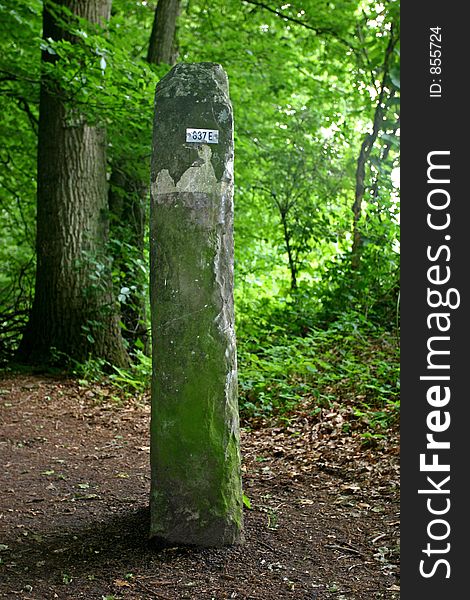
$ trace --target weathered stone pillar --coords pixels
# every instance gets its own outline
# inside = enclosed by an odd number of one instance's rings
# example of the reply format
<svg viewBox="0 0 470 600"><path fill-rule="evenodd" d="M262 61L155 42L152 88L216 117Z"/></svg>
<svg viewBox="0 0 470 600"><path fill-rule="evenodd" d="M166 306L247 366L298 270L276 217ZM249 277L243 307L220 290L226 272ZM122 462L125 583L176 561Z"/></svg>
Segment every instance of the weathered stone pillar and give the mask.
<svg viewBox="0 0 470 600"><path fill-rule="evenodd" d="M226 74L220 65L210 63L178 64L156 85L151 194L151 302L153 359L151 437L151 536L173 543L219 546L240 542L242 535L242 499L240 467L236 353L234 329L233 277L233 121Z"/></svg>

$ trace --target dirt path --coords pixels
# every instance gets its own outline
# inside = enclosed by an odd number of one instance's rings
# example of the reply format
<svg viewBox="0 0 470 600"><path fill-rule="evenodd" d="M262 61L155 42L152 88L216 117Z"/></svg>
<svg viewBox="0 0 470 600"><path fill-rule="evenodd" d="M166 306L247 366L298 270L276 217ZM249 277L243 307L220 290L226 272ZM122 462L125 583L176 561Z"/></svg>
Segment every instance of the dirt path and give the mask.
<svg viewBox="0 0 470 600"><path fill-rule="evenodd" d="M244 489L252 504L245 512L246 541L244 546L225 549L154 548L147 542L149 470L148 426L149 412L147 401L113 401L114 391L105 385L83 388L75 381L23 375L0 379L1 413L0 453L4 467L0 479L0 598L45 600L54 599L118 600L143 599L240 599L350 600L397 599L399 595L398 543L399 519L398 474L398 446L396 441L365 450L358 435L341 435L343 415L330 411L314 422L301 415L286 428L258 428L246 422L242 437Z"/></svg>

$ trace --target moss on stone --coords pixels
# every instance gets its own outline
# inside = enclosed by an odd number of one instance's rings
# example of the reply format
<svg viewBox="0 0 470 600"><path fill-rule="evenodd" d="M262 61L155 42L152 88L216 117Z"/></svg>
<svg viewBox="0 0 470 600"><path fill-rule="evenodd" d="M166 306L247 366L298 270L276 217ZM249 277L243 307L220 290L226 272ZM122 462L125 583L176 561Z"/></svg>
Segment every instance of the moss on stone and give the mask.
<svg viewBox="0 0 470 600"><path fill-rule="evenodd" d="M214 118L214 101L201 99L199 92L190 98L188 83L200 70L192 68L175 70L174 77L184 76L181 85L166 79L157 95L157 106L162 98L166 104L156 111L154 155L152 170L151 247L151 286L153 361L151 444L152 481L151 498L151 534L172 542L205 545L223 545L241 541L243 528L233 302L233 227L232 182L233 140L230 102L221 93L220 67L204 65L201 72L205 87L213 85L215 99L223 104L225 120L220 126L220 144L213 149L205 145L185 147L183 134L185 126L211 128L209 121ZM178 135L167 137L178 116ZM185 90L173 98L168 90ZM162 139L167 141L164 154ZM196 80L194 86L201 85L201 80Z"/></svg>

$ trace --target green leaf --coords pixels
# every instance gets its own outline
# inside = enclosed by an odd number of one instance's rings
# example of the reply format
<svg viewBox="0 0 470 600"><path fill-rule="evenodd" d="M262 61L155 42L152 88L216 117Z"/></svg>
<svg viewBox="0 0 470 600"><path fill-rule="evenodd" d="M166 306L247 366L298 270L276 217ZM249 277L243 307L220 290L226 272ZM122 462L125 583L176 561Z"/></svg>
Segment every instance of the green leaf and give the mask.
<svg viewBox="0 0 470 600"><path fill-rule="evenodd" d="M400 89L400 72L399 67L393 67L390 71L390 78L393 84L396 88Z"/></svg>

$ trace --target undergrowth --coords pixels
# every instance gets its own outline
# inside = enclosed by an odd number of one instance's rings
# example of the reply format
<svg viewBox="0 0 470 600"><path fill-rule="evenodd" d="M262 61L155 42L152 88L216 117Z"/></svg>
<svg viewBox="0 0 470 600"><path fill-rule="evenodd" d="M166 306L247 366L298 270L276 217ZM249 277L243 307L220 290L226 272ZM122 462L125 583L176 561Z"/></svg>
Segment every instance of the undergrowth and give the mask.
<svg viewBox="0 0 470 600"><path fill-rule="evenodd" d="M368 423L371 433L378 435L399 418L399 347L395 335L371 323L354 313L347 313L324 329L316 328L299 335L279 326L268 328L262 325L255 328L251 327L249 336L239 336L238 354L239 358L240 407L244 416L269 416L281 418L295 412L299 405L310 407L311 414L315 414L319 409L338 403L352 407L356 415Z"/></svg>
<svg viewBox="0 0 470 600"><path fill-rule="evenodd" d="M277 421L287 421L301 407L313 416L323 408L339 405L352 409L356 417L366 424L365 436L382 436L388 427L399 420L399 347L395 334L369 322L352 311L322 329L314 328L301 332L294 322L272 324L268 319L250 320L246 318L240 322L237 330L238 350L239 403L243 420L261 417ZM133 366L128 369L113 367L113 372L107 377L123 396L141 397L149 392L152 372L151 359L139 350L135 355ZM74 373L84 383L103 379L103 365L96 360L75 366Z"/></svg>

